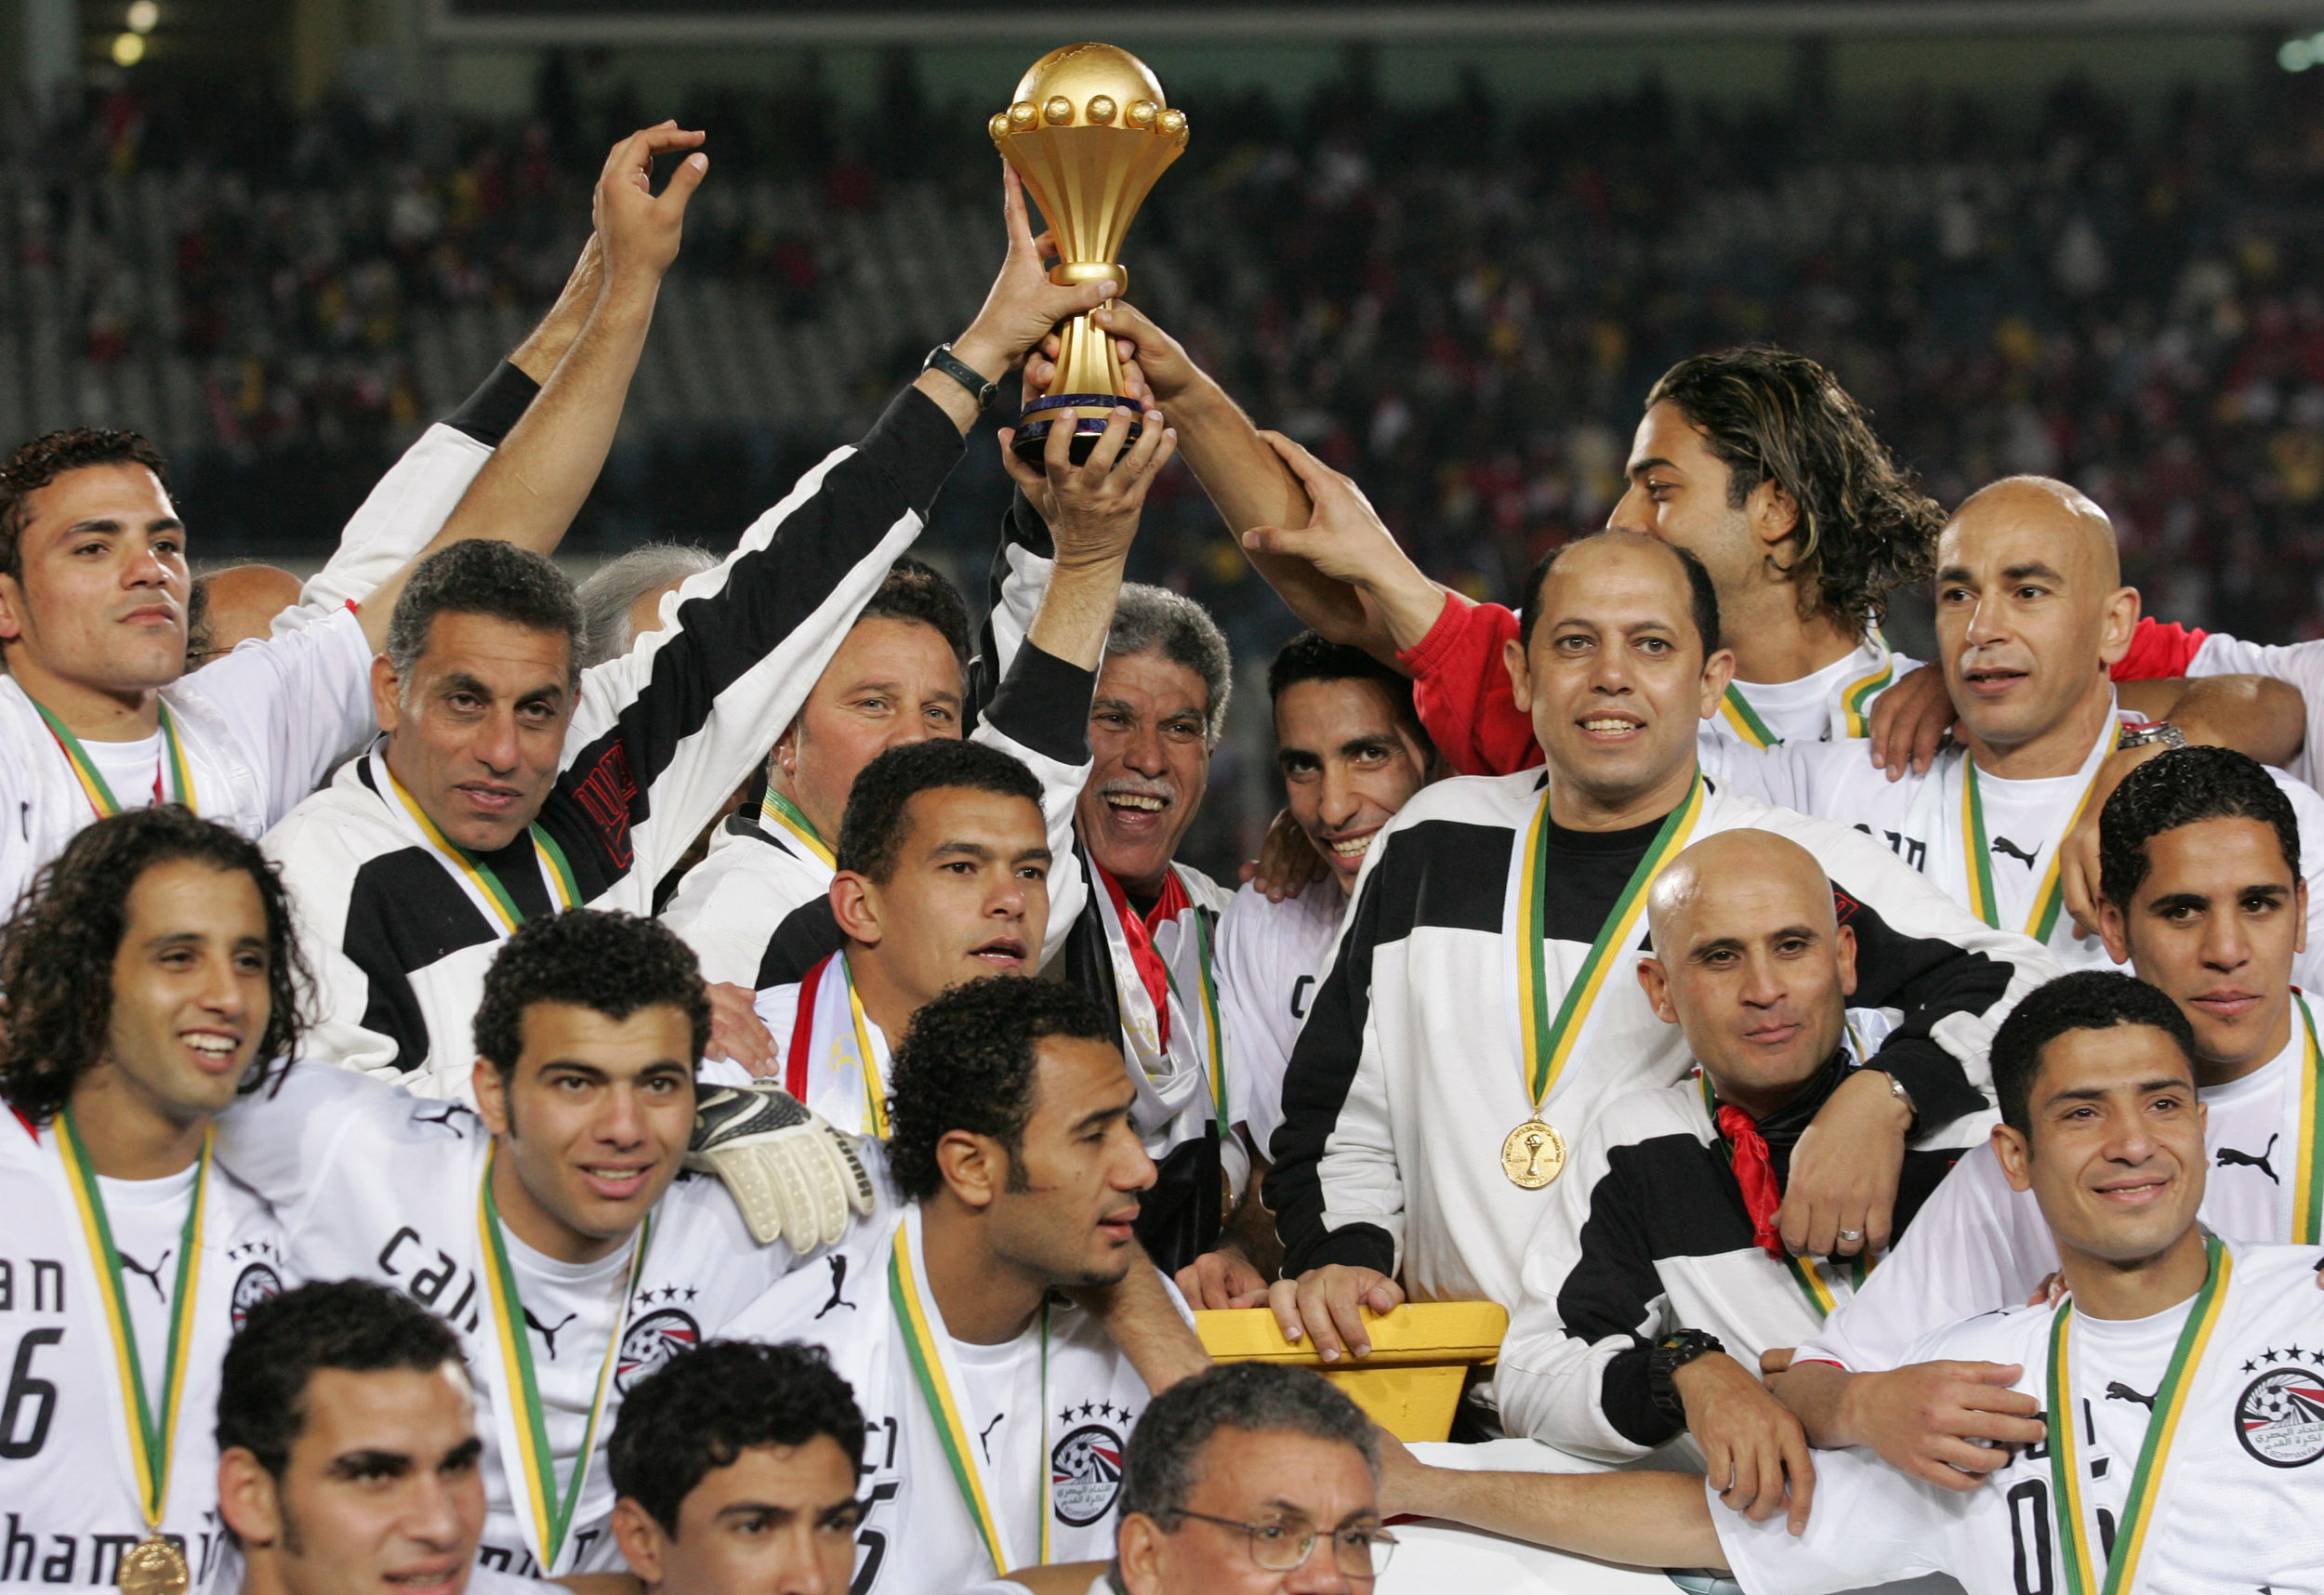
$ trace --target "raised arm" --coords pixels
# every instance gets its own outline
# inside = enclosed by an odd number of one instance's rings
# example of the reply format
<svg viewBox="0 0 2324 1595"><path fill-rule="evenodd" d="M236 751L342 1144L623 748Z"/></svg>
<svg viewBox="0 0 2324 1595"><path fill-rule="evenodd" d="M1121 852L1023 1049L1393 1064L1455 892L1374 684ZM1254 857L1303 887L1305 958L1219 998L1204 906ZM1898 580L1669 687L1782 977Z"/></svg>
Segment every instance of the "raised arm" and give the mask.
<svg viewBox="0 0 2324 1595"><path fill-rule="evenodd" d="M661 152L695 150L704 136L667 124L634 135L614 148L600 177L593 205L602 260L601 286L586 323L544 382L542 390L469 488L444 526L415 560L383 582L361 613L371 647L383 647L389 618L413 566L442 547L470 538L492 537L546 553L555 548L589 491L610 448L651 321L660 282L678 253L686 204L707 171L707 157L696 152L680 162L660 196L651 192L651 161ZM545 362L553 338L520 354Z"/></svg>

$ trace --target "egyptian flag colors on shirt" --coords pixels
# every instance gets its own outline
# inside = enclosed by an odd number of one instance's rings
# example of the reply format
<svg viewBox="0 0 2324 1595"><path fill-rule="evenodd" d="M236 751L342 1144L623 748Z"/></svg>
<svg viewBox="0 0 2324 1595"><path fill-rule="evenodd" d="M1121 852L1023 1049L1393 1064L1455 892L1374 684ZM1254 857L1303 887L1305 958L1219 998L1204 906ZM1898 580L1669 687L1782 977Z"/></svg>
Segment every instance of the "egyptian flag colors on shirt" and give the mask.
<svg viewBox="0 0 2324 1595"><path fill-rule="evenodd" d="M479 1116L458 1103L416 1096L376 1078L309 1060L291 1066L279 1087L240 1101L218 1121L218 1162L261 1194L279 1216L289 1259L303 1278L364 1278L405 1292L458 1332L476 1391L488 1514L479 1564L529 1575L619 1569L623 1563L603 1522L614 1502L602 1453L626 1390L673 1355L720 1333L729 1317L795 1269L814 1266L784 1245L759 1246L716 1179L682 1173L654 1209L641 1254L635 1236L603 1259L570 1265L539 1253L502 1228L503 1256L496 1256L483 1221L483 1179L493 1142ZM576 1462L588 1467L580 1489L572 1486ZM528 1363L535 1401L522 1399ZM575 1496L569 1515L559 1510L568 1491ZM883 1169L876 1146L863 1154Z"/></svg>
<svg viewBox="0 0 2324 1595"><path fill-rule="evenodd" d="M1926 1202L1883 1267L1796 1350L1798 1359L1831 1362L1855 1371L1882 1371L1902 1364L1909 1345L1931 1326L2026 1301L2060 1267L2055 1244L2030 1192L2013 1192L1989 1145L1970 1152ZM2205 1143L2212 1163L2206 1171L2201 1219L2210 1232L2241 1243L2313 1245L2324 1240L2324 1062L2314 1041L2315 1018L2304 1000L2295 1000L2289 1041L2275 1058L2238 1080L2198 1090L2207 1112Z"/></svg>
<svg viewBox="0 0 2324 1595"><path fill-rule="evenodd" d="M199 1166L157 1180L92 1180L120 1266L118 1297L99 1263L82 1198L88 1188L67 1165L59 1120L36 1129L12 1111L0 1116L0 1580L110 1588L123 1551L148 1536L145 1494L157 1466L165 1482L159 1531L182 1549L197 1587L236 1565L218 1522L215 1430L218 1372L227 1343L250 1308L294 1283L274 1217L254 1193L214 1165L201 1180ZM166 1445L148 1451L142 1434L174 1407ZM202 1197L190 1260L184 1244L197 1184ZM144 1418L125 1373L132 1365L143 1376ZM168 1356L174 1326L181 1329L176 1367ZM127 1336L118 1333L118 1309L126 1308Z"/></svg>
<svg viewBox="0 0 2324 1595"><path fill-rule="evenodd" d="M1854 745L1806 745L1757 752L1706 736L1700 739L1705 768L1737 791L1853 826L1878 839L1986 922L2036 935L2066 968L2115 969L2099 940L2079 936L2063 904L2058 847L2082 813L2099 765L2111 750L2119 726L2141 723L2135 715L2119 710L2073 774L2007 781L1978 771L1966 748L1955 743L1939 751L1928 771L1891 781ZM2324 848L2308 847L2303 863L2310 886L2308 950L2295 962L2294 980L2305 983L2324 978ZM2324 798L2296 779L2270 770L2299 816L2303 836L2324 837Z"/></svg>
<svg viewBox="0 0 2324 1595"><path fill-rule="evenodd" d="M1534 771L1506 777L1453 779L1422 789L1374 840L1329 973L1293 1052L1266 1191L1294 1272L1338 1261L1401 1276L1417 1299L1487 1298L1516 1307L1524 1249L1553 1205L1551 1192L1518 1188L1502 1168L1502 1140L1536 1109L1572 1142L1614 1097L1682 1080L1693 1067L1681 1031L1657 1020L1631 971L1648 927L1641 912L1620 947L1593 961L1591 949L1664 824L1615 833L1538 832L1544 777ZM1861 833L1725 792L1707 782L1690 837L1750 826L1792 838L1820 861L1834 885L1836 911L1857 937L1858 1006L1887 1010L1894 1025L1875 1061L1905 1084L1924 1119L1940 1124L1983 1107L1991 1028L2022 994L2054 975L2055 962L2027 938L1982 925ZM1602 974L1593 1001L1578 1005L1562 1064L1529 1070L1527 1011L1561 1014L1585 964ZM1518 911L1542 876L1557 881L1539 936L1530 944L1515 931ZM1538 957L1546 985L1538 1003L1520 1001ZM1527 870L1527 838L1538 835L1550 853ZM1536 1090L1542 1072L1552 1075L1545 1101Z"/></svg>
<svg viewBox="0 0 2324 1595"><path fill-rule="evenodd" d="M843 1274L809 1268L773 1288L726 1329L730 1336L769 1342L803 1340L825 1347L865 1417L867 1442L860 1494L870 1509L859 1536L854 1595L943 1595L1035 1562L1102 1561L1112 1556L1123 1451L1148 1398L1144 1383L1094 1318L1055 1298L1021 1335L997 1347L954 1340L927 1284L919 1208L887 1217L885 1235L851 1258Z"/></svg>
<svg viewBox="0 0 2324 1595"><path fill-rule="evenodd" d="M1816 1502L1803 1536L1792 1537L1781 1514L1757 1524L1710 1496L1710 1509L1737 1583L1756 1595L1806 1595L1864 1588L1925 1574L1949 1574L1971 1595L2125 1595L2133 1589L2213 1595L2324 1589L2324 1318L2317 1306L2318 1248L2212 1243L2212 1273L2198 1296L2147 1320L2099 1322L2061 1304L1992 1312L1921 1337L1907 1358L2023 1365L2014 1389L2033 1396L2053 1429L2049 1442L2017 1450L1972 1492L1950 1492L1892 1469L1866 1450L1818 1452Z"/></svg>

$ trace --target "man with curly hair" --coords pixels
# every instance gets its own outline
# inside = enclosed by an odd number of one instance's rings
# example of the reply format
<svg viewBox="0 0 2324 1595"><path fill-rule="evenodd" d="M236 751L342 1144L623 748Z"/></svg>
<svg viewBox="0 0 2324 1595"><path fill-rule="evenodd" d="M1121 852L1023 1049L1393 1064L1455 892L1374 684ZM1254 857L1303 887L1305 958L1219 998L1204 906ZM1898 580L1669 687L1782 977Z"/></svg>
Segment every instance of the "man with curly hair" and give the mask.
<svg viewBox="0 0 2324 1595"><path fill-rule="evenodd" d="M218 1568L216 1454L208 1429L225 1343L250 1307L281 1290L286 1270L282 1234L263 1202L212 1160L216 1117L264 1081L267 1061L289 1054L299 1034L297 955L283 889L253 841L172 804L103 819L70 839L0 935L0 985L7 994L0 1056L0 1207L8 1230L0 1246L0 1499L7 1507L0 1580L112 1585L127 1562L207 1580Z"/></svg>
<svg viewBox="0 0 2324 1595"><path fill-rule="evenodd" d="M1129 1119L1136 1094L1124 1068L1117 1014L1068 984L997 976L957 987L922 1008L893 1060L889 1163L905 1210L881 1219L878 1242L824 1275L808 1270L778 1285L727 1327L736 1338L822 1344L855 1395L877 1443L863 1460L871 1487L865 1536L882 1535L886 1554L858 1571L857 1592L948 1590L1032 1564L1089 1562L1109 1555L1124 1446L1149 1385L1091 1314L1054 1299L1059 1288L1115 1286L1139 1270L1162 1285L1138 1247L1133 1226L1155 1169Z"/></svg>
<svg viewBox="0 0 2324 1595"><path fill-rule="evenodd" d="M865 1518L877 1505L857 1496L868 1434L861 1410L820 1348L727 1340L677 1355L630 1391L610 1444L608 1469L617 1497L612 1525L630 1569L654 1595L837 1595L852 1585ZM860 1553L873 1569L886 1557L888 1536L874 1529L862 1534Z"/></svg>
<svg viewBox="0 0 2324 1595"><path fill-rule="evenodd" d="M377 1078L305 1060L218 1123L218 1159L273 1206L292 1267L306 1278L364 1278L408 1294L456 1329L476 1378L488 1513L480 1563L536 1577L620 1565L603 1521L614 1504L600 1456L626 1389L677 1351L693 1344L876 1206L877 1190L850 1140L802 1123L792 1151L817 1163L814 1179L793 1167L800 1186L848 1189L853 1196L786 1227L787 1239L761 1245L717 1180L683 1172L696 1119L695 1067L709 1029L709 1006L693 953L659 922L593 910L530 920L504 943L487 974L474 1025L478 1108L416 1096Z"/></svg>

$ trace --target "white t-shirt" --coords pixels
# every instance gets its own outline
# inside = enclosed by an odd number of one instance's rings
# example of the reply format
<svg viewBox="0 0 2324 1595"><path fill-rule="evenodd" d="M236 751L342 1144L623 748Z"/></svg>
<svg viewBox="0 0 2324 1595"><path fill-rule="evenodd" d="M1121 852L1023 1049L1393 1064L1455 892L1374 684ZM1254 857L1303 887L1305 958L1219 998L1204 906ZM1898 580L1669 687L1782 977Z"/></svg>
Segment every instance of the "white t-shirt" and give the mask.
<svg viewBox="0 0 2324 1595"><path fill-rule="evenodd" d="M1252 1144L1263 1154L1281 1118L1283 1075L1309 1007L1325 974L1350 899L1329 880L1311 883L1297 897L1276 903L1248 883L1237 891L1220 920L1215 956L1219 998L1228 1054L1235 1063L1229 1079L1238 1090L1230 1109L1234 1121L1247 1125Z"/></svg>
<svg viewBox="0 0 2324 1595"><path fill-rule="evenodd" d="M2191 1369L2136 1575L2136 1588L2195 1595L2324 1589L2324 1378L2307 1348L2317 1341L2317 1247L2229 1246L2233 1272L2201 1360ZM1863 1449L1818 1453L1816 1502L1804 1535L1791 1537L1782 1514L1757 1525L1712 1497L1709 1507L1736 1581L1755 1595L1808 1595L1875 1586L1922 1574L1949 1573L1972 1595L2066 1589L2050 1445L2023 1448L1974 1491L1952 1493L1894 1470ZM2145 1320L2098 1325L2077 1312L2067 1330L2073 1387L2067 1410L2080 1447L2085 1542L2103 1569L2106 1539L2119 1522L2159 1381L2191 1303ZM1926 1336L1911 1348L1910 1361L1954 1359L2023 1366L2014 1387L2054 1413L2047 1366L2053 1307L1990 1312Z"/></svg>
<svg viewBox="0 0 2324 1595"><path fill-rule="evenodd" d="M1965 1155L1922 1206L1887 1258L1794 1353L1801 1360L1829 1361L1854 1371L1882 1371L1904 1364L1909 1345L1934 1326L2024 1303L2059 1266L2057 1248L2032 1193L2012 1191L1989 1143ZM2289 1044L2273 1060L2238 1080L2198 1092L2207 1110L2206 1147L2211 1155L2200 1214L2206 1227L2228 1240L2277 1245L2294 1238L2293 1192L2302 1126L2304 1028L2295 1009Z"/></svg>
<svg viewBox="0 0 2324 1595"><path fill-rule="evenodd" d="M51 1125L33 1132L12 1112L0 1111L0 1581L111 1588L121 1553L147 1534L126 1439L135 1402L121 1383L101 1284ZM231 1556L217 1516L217 1455L214 1438L218 1373L227 1342L249 1309L290 1284L278 1226L263 1202L216 1167L206 1192L180 1416L172 1435L169 1483L161 1529L183 1545L196 1583L222 1575ZM98 1180L116 1246L125 1256L123 1280L148 1390L159 1390L166 1359L171 1303L194 1171L151 1181Z"/></svg>
<svg viewBox="0 0 2324 1595"><path fill-rule="evenodd" d="M1835 662L1805 676L1779 683L1763 683L1736 679L1730 690L1745 700L1766 732L1783 745L1791 745L1864 738L1870 707L1880 693L1920 664L1905 655L1891 653L1875 636ZM1731 704L1725 704L1708 724L1715 733L1742 746L1758 746L1758 734Z"/></svg>
<svg viewBox="0 0 2324 1595"><path fill-rule="evenodd" d="M521 1298L547 1434L561 1479L569 1473L588 1429L606 1351L624 1304L625 1284L637 1245L634 1233L607 1257L580 1264L565 1263L540 1253L504 1228L504 1238Z"/></svg>
<svg viewBox="0 0 2324 1595"><path fill-rule="evenodd" d="M1861 743L1788 745L1761 752L1707 733L1697 739L1706 771L1735 789L1805 813L1849 824L1879 840L1958 901L1972 907L1964 819L1968 752L1956 744L1941 751L1925 774L1908 774L1894 782L1870 762ZM2075 774L2022 781L1977 774L1989 873L2002 928L2028 930L2054 860L2100 758L2093 757ZM2309 945L2294 964L2293 982L2312 989L2324 988L2324 845L2303 845L2302 867L2309 886ZM2115 969L2100 940L2076 935L2072 919L2061 907L2045 943L2066 969ZM2302 782L2272 768L2269 772L2291 801L2304 837L2324 837L2324 798Z"/></svg>

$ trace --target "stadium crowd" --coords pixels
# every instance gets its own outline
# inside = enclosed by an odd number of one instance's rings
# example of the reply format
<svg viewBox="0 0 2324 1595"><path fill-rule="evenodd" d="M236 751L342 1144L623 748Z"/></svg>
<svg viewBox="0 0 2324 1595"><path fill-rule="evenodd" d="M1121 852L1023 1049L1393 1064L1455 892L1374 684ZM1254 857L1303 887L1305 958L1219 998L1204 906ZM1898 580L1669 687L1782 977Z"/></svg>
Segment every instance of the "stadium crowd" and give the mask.
<svg viewBox="0 0 2324 1595"><path fill-rule="evenodd" d="M2312 1588L2324 1560L2324 1053L2304 990L2324 974L2324 801L2308 783L2324 729L2324 647L2185 624L2243 611L2146 609L2130 560L2171 537L2168 428L2230 481L2237 427L2298 426L2307 377L2248 233L2222 295L2170 312L2251 409L2180 419L2169 362L2084 369L2085 321L1949 345L1942 265L1831 315L1877 394L1902 371L2011 395L2044 436L1966 433L1924 483L1832 368L1763 339L1802 329L1663 315L1683 247L1573 323L1532 297L1561 251L1609 246L1625 184L1456 185L1449 228L1335 126L1287 167L1218 165L1173 220L1188 320L1052 262L1011 171L996 274L934 348L896 361L861 432L776 487L729 554L640 541L575 587L552 559L601 477L728 153L672 119L614 142L582 204L553 130L472 184L476 207L571 240L543 313L379 475L316 574L194 567L163 452L124 427L45 432L0 464L0 1585L115 1584L132 1595L499 1590L548 1579L579 1595L1169 1595L1373 1588L1409 1515L1441 1520L1396 1565L1429 1588L1481 1535L1776 1595L1948 1575L1969 1591ZM1174 459L1239 573L1207 581L1280 607L1264 693L1283 807L1247 882L1226 884L1183 856L1235 698L1230 637L1195 589L1129 579ZM1450 1443L1406 1447L1307 1370L1211 1363L1195 1313L1255 1310L1327 1367L1364 1364L1387 1313L1444 1300L1491 1303L1510 1329L1464 1390ZM1932 262L2018 251L2071 296L2144 278L2073 217L2130 194L2071 98L2052 108L2052 216L1933 213ZM976 456L1010 488L990 525L985 618L918 548L945 481ZM1271 183L1301 191L1273 285L1210 294L1200 206L1267 206ZM1080 319L1122 374L1121 403L985 432L1002 378L1053 394ZM1183 138L1126 93L1023 104L1021 125ZM1882 636L1890 596L1926 587L1930 661ZM372 303L468 285L428 247ZM2251 509L2299 513L2283 458L2240 482ZM1324 394L1312 448L1250 416ZM1432 436L1465 439L1468 479L1421 468ZM2116 385L2139 438L2078 424ZM293 313L273 315L357 343L366 317ZM2117 446L2148 461L2086 492Z"/></svg>

